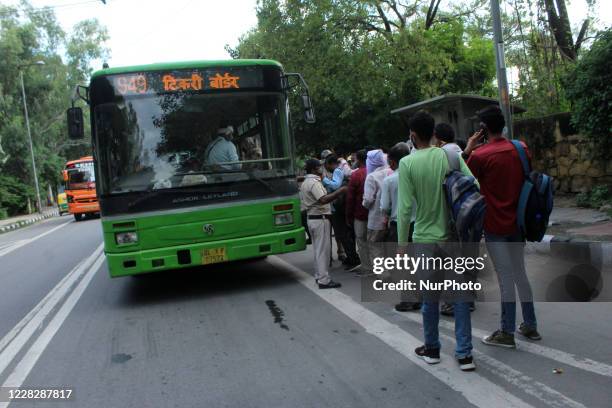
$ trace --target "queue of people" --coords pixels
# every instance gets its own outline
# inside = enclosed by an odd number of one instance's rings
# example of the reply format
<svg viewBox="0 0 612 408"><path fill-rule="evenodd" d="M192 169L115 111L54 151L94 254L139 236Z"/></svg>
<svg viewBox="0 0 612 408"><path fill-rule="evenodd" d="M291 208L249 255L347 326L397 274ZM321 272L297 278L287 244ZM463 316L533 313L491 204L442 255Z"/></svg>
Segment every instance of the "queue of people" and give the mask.
<svg viewBox="0 0 612 408"><path fill-rule="evenodd" d="M375 243L396 243L399 251L408 242L419 248L418 253L438 257L444 252L443 243L457 239L450 227L450 216L443 183L452 169L466 176L473 176L486 205L483 224L484 240L497 275L502 299L500 327L481 340L487 345L514 348L516 325L516 289L520 298L523 320L518 329L519 334L531 340L540 340L530 284L526 275L523 248L525 239L517 225L517 209L524 177L519 148L503 136L505 121L499 106L489 106L478 113L481 129L469 138L465 147L456 142L453 127L444 123L436 124L434 118L424 111L417 112L409 121L410 132L409 141L396 143L389 151L371 145L350 155L351 163L329 150L322 152L321 159L309 159L306 163L306 177L300 188L303 214L312 240L315 263L315 282L321 290L342 286L330 278L332 229L338 246L338 259L345 265L345 269L361 275L371 274L373 258L386 255L380 253L382 246ZM405 312L421 308L423 318L424 344L414 351L429 365L440 362L440 344L438 336L440 305L436 299L423 298L421 303L403 301L396 305L396 310ZM456 341L455 356L462 371L470 371L476 368L472 354L471 312L474 302L456 301L442 306L442 313L454 316ZM521 144L524 150L529 158L527 146Z"/></svg>

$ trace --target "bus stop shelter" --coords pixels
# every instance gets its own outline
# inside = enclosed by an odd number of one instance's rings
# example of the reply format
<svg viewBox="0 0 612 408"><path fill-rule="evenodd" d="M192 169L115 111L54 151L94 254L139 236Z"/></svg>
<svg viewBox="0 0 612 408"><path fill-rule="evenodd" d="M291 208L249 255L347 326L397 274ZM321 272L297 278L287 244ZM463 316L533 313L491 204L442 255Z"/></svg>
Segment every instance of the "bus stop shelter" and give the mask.
<svg viewBox="0 0 612 408"><path fill-rule="evenodd" d="M392 110L390 114L399 115L404 123L407 124L410 117L419 110L424 110L431 114L435 119L436 123L445 122L452 126L455 132L457 140L465 140L475 132L479 127L479 121L476 115L478 111L489 105L498 105L499 101L493 98L476 95L460 94L446 94ZM527 110L517 105L512 105L512 114L519 114Z"/></svg>

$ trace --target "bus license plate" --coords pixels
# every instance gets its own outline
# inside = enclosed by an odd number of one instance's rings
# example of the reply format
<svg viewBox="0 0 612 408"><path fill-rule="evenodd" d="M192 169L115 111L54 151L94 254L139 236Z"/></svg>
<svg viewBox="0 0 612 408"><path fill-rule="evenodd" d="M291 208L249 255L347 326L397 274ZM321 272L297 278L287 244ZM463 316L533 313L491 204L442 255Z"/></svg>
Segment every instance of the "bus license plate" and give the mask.
<svg viewBox="0 0 612 408"><path fill-rule="evenodd" d="M216 248L204 249L202 252L202 264L212 264L227 261L226 247L219 247L221 248Z"/></svg>

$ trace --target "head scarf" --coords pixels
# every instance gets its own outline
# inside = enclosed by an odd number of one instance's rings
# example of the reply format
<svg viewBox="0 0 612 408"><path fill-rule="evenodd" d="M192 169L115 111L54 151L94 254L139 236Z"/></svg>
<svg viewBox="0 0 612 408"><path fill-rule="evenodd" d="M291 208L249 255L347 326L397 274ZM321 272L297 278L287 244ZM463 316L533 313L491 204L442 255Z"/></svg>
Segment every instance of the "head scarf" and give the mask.
<svg viewBox="0 0 612 408"><path fill-rule="evenodd" d="M367 153L367 158L366 162L367 174L369 174L373 172L377 169L382 166L386 166L387 164L386 157L380 148L376 150L372 150Z"/></svg>

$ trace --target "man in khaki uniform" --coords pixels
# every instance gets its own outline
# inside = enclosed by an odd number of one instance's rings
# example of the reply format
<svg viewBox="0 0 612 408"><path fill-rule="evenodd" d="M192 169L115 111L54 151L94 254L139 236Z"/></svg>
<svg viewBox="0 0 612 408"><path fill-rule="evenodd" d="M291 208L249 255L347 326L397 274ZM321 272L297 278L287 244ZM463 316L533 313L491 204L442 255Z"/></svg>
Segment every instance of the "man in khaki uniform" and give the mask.
<svg viewBox="0 0 612 408"><path fill-rule="evenodd" d="M300 188L300 195L303 207L307 210L307 224L310 231L314 253L315 263L315 279L320 289L337 288L342 285L331 280L329 273L328 266L331 249L331 208L330 203L346 191L346 187L342 187L332 193L328 194L321 181L322 166L318 159L310 159L306 161L305 169L307 174Z"/></svg>

